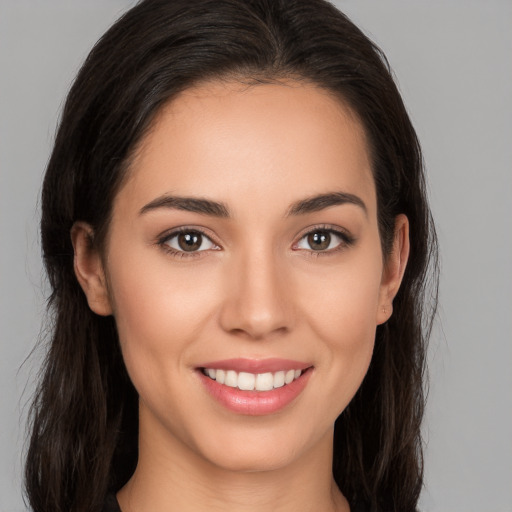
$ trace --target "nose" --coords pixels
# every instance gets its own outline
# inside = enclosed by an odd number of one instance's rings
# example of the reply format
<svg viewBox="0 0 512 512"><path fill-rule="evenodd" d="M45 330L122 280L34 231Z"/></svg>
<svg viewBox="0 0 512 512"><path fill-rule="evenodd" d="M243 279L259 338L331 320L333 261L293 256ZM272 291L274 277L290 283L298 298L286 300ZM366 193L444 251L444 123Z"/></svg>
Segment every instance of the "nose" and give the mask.
<svg viewBox="0 0 512 512"><path fill-rule="evenodd" d="M248 339L261 340L290 331L293 327L294 321L293 304L291 298L292 290L289 283L284 266L285 262L278 260L271 250L261 250L256 253L243 256L232 262L226 273L226 285L224 298L220 315L220 322L223 329L228 332Z"/></svg>

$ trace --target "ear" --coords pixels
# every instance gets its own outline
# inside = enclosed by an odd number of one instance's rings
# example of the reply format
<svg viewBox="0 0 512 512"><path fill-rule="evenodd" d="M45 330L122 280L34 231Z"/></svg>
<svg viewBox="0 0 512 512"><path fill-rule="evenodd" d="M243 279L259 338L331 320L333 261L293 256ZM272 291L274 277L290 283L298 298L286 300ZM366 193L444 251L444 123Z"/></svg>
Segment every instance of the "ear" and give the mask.
<svg viewBox="0 0 512 512"><path fill-rule="evenodd" d="M399 290L408 260L410 248L409 239L409 223L408 218L403 214L396 216L393 242L391 252L387 257L382 276L377 314L377 324L385 323L391 316L393 311L393 300Z"/></svg>
<svg viewBox="0 0 512 512"><path fill-rule="evenodd" d="M74 269L76 277L86 296L90 309L99 315L106 316L113 314L107 286L103 264L100 254L93 244L94 232L92 228L89 224L82 222L75 222L71 230L71 238L74 250Z"/></svg>

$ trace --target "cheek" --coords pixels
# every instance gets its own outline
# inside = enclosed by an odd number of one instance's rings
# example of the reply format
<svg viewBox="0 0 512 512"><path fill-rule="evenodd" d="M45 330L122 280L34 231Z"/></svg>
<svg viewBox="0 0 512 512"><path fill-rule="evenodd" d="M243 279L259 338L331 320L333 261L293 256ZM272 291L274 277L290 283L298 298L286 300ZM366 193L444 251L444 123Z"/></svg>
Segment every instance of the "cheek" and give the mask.
<svg viewBox="0 0 512 512"><path fill-rule="evenodd" d="M306 299L303 306L304 311L309 311L309 320L324 340L330 340L330 346L357 350L359 345L369 338L373 339L376 327L376 313L378 308L380 287L382 272L382 264L380 258L370 251L360 251L350 256L347 261L330 269L322 275L318 275L315 286L304 284L308 291L302 291L298 294Z"/></svg>
<svg viewBox="0 0 512 512"><path fill-rule="evenodd" d="M311 288L308 297L302 308L307 316L307 322L314 333L314 337L323 342L317 346L320 354L318 368L323 380L322 386L330 392L324 396L335 418L348 404L358 389L369 367L375 342L376 322L376 312L378 308L382 265L380 259L373 257L369 251L367 258L364 253L360 253L348 264L339 266L336 271L332 271L322 279L318 276L317 286Z"/></svg>
<svg viewBox="0 0 512 512"><path fill-rule="evenodd" d="M146 386L159 387L169 380L170 373L182 372L187 368L183 363L208 318L214 306L215 298L214 281L202 278L201 272L174 272L164 256L151 259L129 255L121 258L113 252L112 261L117 263L111 265L112 271L109 276L115 318L126 367L137 389L143 394L140 388Z"/></svg>

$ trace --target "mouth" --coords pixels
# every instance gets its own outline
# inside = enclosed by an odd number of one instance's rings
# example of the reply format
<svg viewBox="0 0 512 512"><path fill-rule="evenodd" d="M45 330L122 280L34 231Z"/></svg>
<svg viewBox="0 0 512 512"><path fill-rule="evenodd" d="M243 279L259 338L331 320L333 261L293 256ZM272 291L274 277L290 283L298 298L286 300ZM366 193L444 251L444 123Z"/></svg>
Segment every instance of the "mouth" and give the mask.
<svg viewBox="0 0 512 512"><path fill-rule="evenodd" d="M220 384L245 391L251 391L264 392L283 387L290 384L302 375L303 370L299 369L281 370L273 373L269 372L255 374L247 372L237 372L233 370L228 370L209 368L201 368L204 375Z"/></svg>
<svg viewBox="0 0 512 512"><path fill-rule="evenodd" d="M313 371L314 366L295 361L272 359L257 361L258 360L237 359L207 363L197 368L197 373L207 392L215 401L232 412L247 415L264 415L276 413L286 408L297 399L306 386Z"/></svg>

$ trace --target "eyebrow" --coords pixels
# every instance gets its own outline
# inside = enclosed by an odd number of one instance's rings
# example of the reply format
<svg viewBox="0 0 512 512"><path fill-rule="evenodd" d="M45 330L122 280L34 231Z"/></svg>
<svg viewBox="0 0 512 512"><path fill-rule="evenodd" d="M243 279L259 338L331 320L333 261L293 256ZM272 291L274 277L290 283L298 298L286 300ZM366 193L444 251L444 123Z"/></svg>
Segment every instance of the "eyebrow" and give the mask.
<svg viewBox="0 0 512 512"><path fill-rule="evenodd" d="M224 203L204 198L163 195L159 197L142 207L140 211L141 215L153 210L163 208L182 210L220 218L231 218L230 208ZM295 202L289 207L285 216L286 217L302 215L319 211L334 206L346 204L351 204L360 207L367 216L367 209L365 204L361 198L353 194L342 192L330 192L312 196Z"/></svg>
<svg viewBox="0 0 512 512"><path fill-rule="evenodd" d="M156 209L163 208L174 209L188 211L211 216L223 218L231 217L229 209L225 204L207 199L164 195L154 200L147 204L140 210L140 215Z"/></svg>
<svg viewBox="0 0 512 512"><path fill-rule="evenodd" d="M329 207L346 204L351 204L360 207L367 216L367 209L363 200L359 197L353 194L342 192L330 192L332 193L319 194L296 202L291 205L286 215L287 217L305 214L320 211Z"/></svg>

